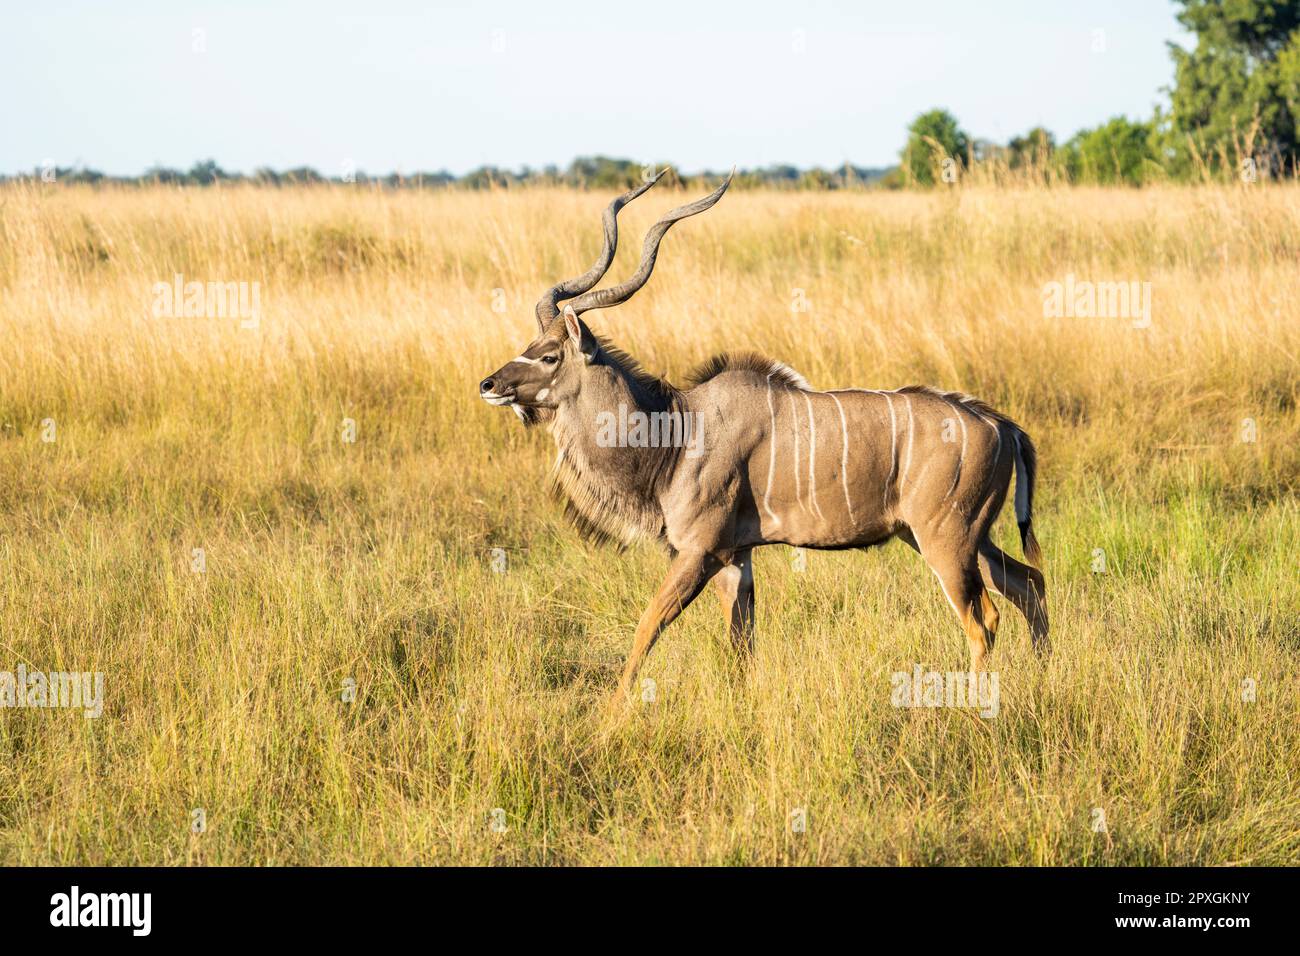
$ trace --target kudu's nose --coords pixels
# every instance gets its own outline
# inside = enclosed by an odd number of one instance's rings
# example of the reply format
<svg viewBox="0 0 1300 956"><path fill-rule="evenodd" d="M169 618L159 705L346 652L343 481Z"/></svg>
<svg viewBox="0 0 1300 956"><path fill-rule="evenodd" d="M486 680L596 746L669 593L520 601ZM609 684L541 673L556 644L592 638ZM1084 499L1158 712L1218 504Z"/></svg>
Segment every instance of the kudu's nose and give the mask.
<svg viewBox="0 0 1300 956"><path fill-rule="evenodd" d="M495 383L493 379L489 378L484 380L480 384L480 393L487 393L493 391Z"/></svg>

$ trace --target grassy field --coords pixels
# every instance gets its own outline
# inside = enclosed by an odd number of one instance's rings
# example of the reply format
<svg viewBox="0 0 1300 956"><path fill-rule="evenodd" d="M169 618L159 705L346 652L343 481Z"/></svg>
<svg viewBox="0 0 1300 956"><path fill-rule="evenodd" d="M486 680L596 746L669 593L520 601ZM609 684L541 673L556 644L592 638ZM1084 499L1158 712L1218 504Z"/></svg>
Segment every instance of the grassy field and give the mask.
<svg viewBox="0 0 1300 956"><path fill-rule="evenodd" d="M1035 527L1045 552L1055 653L1039 664L1022 619L1001 601L999 716L890 706L892 672L964 667L967 643L921 558L899 544L866 554L811 554L801 573L783 546L757 552L758 651L746 672L735 669L715 601L707 594L664 635L645 669L659 694L613 726L602 715L637 618L667 565L662 553L584 546L545 492L551 439L476 399L476 384L533 337L532 304L546 285L584 270L597 253L603 195L568 191L376 193L356 188L106 191L10 186L0 191L0 668L104 672L104 712L0 708L0 864L588 863L593 864L1300 864L1300 410L1300 186L1126 189L958 190L934 193L738 193L669 234L651 284L624 308L589 314L592 326L674 381L718 349L757 349L787 361L818 387L930 384L980 395L1022 422L1041 448ZM1079 280L1151 282L1151 320L1045 317L1044 286L1072 274ZM260 319L154 316L154 283L188 280L259 283ZM652 192L627 209L614 282L633 268L644 229L680 197ZM1020 555L1009 512L994 537Z"/></svg>

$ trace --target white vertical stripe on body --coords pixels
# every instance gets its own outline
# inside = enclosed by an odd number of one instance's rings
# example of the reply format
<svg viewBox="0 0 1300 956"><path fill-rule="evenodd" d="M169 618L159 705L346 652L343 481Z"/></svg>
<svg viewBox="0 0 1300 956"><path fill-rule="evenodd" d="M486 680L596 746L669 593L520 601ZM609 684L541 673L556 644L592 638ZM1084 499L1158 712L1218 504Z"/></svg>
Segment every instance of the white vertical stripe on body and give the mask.
<svg viewBox="0 0 1300 956"><path fill-rule="evenodd" d="M769 471L763 498L763 505L771 521L779 526L780 520L772 510L770 504L770 493L775 474L776 454L776 428L775 407L772 395L771 382L772 372L767 375L767 398L770 416L769 447Z"/></svg>
<svg viewBox="0 0 1300 956"><path fill-rule="evenodd" d="M794 457L793 472L795 483L795 498L799 508L807 514L808 510L802 499L802 487L800 475L799 436L799 424L793 396L793 389L787 392L790 405L793 433L793 453Z"/></svg>
<svg viewBox="0 0 1300 956"><path fill-rule="evenodd" d="M883 502L884 507L888 508L888 499L890 488L893 483L897 470L898 459L897 454L897 425L896 416L892 400L887 393L879 393L885 398L888 405L891 424L891 437L890 470L889 476L885 484Z"/></svg>
<svg viewBox="0 0 1300 956"><path fill-rule="evenodd" d="M955 410L958 423L961 425L962 439L962 444L952 483L945 498L950 498L960 479L962 467L967 449L967 440L968 436L966 424L959 408L950 401L949 405Z"/></svg>
<svg viewBox="0 0 1300 956"><path fill-rule="evenodd" d="M900 482L900 498L902 484L906 482L910 469L914 439L914 418L912 406L909 395L904 395L908 416L908 443L903 472Z"/></svg>
<svg viewBox="0 0 1300 956"><path fill-rule="evenodd" d="M842 440L841 477L848 514L851 522L855 522L848 480L848 457L849 439L846 419L843 408L837 396L832 393L828 393L838 408L842 429Z"/></svg>
<svg viewBox="0 0 1300 956"><path fill-rule="evenodd" d="M810 437L809 450L809 496L812 507L820 519L824 517L817 500L815 468L816 434L815 423L811 401L806 391L804 396L809 418Z"/></svg>

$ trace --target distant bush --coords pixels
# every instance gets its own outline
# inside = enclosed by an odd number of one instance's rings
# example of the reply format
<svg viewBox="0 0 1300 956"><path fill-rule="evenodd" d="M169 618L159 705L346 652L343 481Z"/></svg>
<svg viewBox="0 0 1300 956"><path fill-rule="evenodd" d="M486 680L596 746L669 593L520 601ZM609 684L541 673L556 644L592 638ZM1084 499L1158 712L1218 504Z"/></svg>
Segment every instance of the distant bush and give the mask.
<svg viewBox="0 0 1300 956"><path fill-rule="evenodd" d="M1153 140L1154 133L1152 124L1132 121L1121 115L1098 127L1078 132L1061 150L1063 164L1072 182L1109 185L1118 184L1138 185L1161 176L1162 170Z"/></svg>
<svg viewBox="0 0 1300 956"><path fill-rule="evenodd" d="M900 168L904 184L931 185L944 180L943 164L947 160L959 166L968 159L971 147L971 140L952 114L943 109L935 109L918 116L908 128L908 139L902 151Z"/></svg>

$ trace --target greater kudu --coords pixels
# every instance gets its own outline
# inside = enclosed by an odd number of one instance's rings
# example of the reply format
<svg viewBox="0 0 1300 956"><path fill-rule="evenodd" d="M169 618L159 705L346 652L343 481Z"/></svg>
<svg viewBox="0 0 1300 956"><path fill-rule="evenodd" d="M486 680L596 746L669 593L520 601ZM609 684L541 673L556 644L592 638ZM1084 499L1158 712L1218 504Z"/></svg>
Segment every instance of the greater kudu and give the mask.
<svg viewBox="0 0 1300 956"><path fill-rule="evenodd" d="M586 311L621 304L643 286L652 272L661 239L675 222L711 208L726 191L731 177L708 197L670 211L646 235L640 265L630 280L593 292L616 253L618 210L654 185L658 176L614 200L604 212L604 248L589 272L548 289L536 306L538 335L525 350L479 384L485 401L511 407L525 424L547 423L558 447L554 478L571 515L585 532L626 542L642 536L664 541L672 558L669 573L640 620L619 686L625 696L658 635L712 579L721 598L731 638L743 655L752 650L754 603L751 548L776 542L813 549L867 548L898 537L920 552L937 577L969 640L972 668L983 670L998 627L998 614L985 588L1005 596L1026 616L1036 649L1045 650L1048 626L1039 551L1031 526L1035 465L1035 448L1020 426L975 398L916 385L889 391L853 389L816 392L792 368L754 354L718 355L690 376L689 388L678 388L642 369L632 358L593 333L580 317ZM612 441L600 422L628 410L674 424L674 440L661 443ZM1013 469L1017 474L1014 506L1028 567L994 546L987 534L1009 491Z"/></svg>

